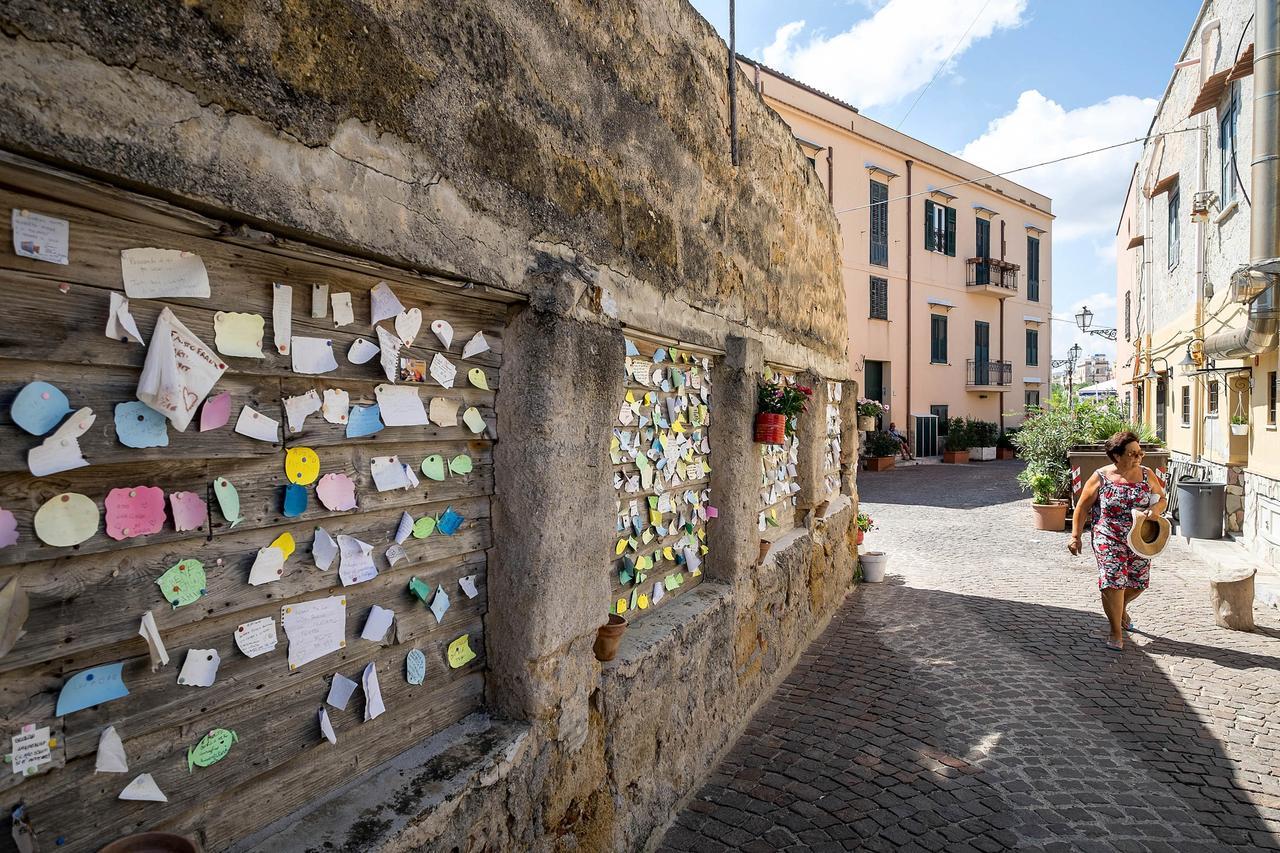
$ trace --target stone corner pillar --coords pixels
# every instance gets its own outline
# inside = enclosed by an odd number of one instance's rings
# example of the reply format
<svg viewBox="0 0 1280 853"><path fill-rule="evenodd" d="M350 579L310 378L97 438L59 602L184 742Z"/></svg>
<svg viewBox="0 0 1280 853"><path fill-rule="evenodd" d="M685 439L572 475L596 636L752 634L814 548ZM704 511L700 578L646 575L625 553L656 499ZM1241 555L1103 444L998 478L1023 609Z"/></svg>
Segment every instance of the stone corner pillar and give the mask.
<svg viewBox="0 0 1280 853"><path fill-rule="evenodd" d="M857 491L856 482L860 450L861 435L857 428L857 403L859 395L859 386L855 380L846 380L841 383L842 387L842 396L840 406L841 430L841 457L840 461L841 473L841 492L851 496L856 504L857 500Z"/></svg>
<svg viewBox="0 0 1280 853"><path fill-rule="evenodd" d="M718 517L709 527L707 577L732 583L744 576L757 560L760 535L757 528L760 463L759 449L753 439L758 383L764 368L762 341L732 335L725 342L726 355L716 363L713 373L711 444L711 503L718 508Z"/></svg>
<svg viewBox="0 0 1280 853"><path fill-rule="evenodd" d="M826 406L828 397L826 383L820 375L812 371L805 371L797 376L797 384L811 388L813 392L805 412L798 417L796 427L797 449L797 481L801 490L797 493L797 508L801 514L807 514L826 498L823 472L826 438Z"/></svg>

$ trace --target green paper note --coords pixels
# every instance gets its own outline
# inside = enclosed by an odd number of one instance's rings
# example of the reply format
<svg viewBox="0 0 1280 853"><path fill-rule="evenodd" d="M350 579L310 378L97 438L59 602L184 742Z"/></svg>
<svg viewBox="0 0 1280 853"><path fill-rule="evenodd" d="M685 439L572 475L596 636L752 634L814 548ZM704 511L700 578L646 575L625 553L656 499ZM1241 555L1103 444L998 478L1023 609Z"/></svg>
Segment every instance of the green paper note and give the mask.
<svg viewBox="0 0 1280 853"><path fill-rule="evenodd" d="M415 576L409 581L408 586L410 592L424 603L428 603L432 595L432 586L428 584Z"/></svg>
<svg viewBox="0 0 1280 853"><path fill-rule="evenodd" d="M434 517L428 516L419 519L414 523L412 532L415 539L424 539L430 536L435 531L436 525L436 521Z"/></svg>
<svg viewBox="0 0 1280 853"><path fill-rule="evenodd" d="M438 454L433 454L426 457L421 464L421 471L427 478L437 481L443 481L445 478L445 463L443 457Z"/></svg>
<svg viewBox="0 0 1280 853"><path fill-rule="evenodd" d="M207 581L203 563L194 559L184 559L167 570L156 582L166 600L175 608L193 603L206 593Z"/></svg>
<svg viewBox="0 0 1280 853"><path fill-rule="evenodd" d="M206 767L211 766L226 757L232 745L238 741L238 736L234 731L220 728L211 731L194 747L189 749L187 757L189 773L195 766Z"/></svg>
<svg viewBox="0 0 1280 853"><path fill-rule="evenodd" d="M461 454L452 458L449 463L449 470L453 473L459 475L464 475L470 473L473 469L473 461L469 455L465 454Z"/></svg>
<svg viewBox="0 0 1280 853"><path fill-rule="evenodd" d="M221 512L233 528L244 520L240 512L240 502L237 490L231 482L225 478L220 477L214 480L214 490Z"/></svg>
<svg viewBox="0 0 1280 853"><path fill-rule="evenodd" d="M680 585L675 574L666 576L663 581L664 587L667 591L673 591Z"/></svg>

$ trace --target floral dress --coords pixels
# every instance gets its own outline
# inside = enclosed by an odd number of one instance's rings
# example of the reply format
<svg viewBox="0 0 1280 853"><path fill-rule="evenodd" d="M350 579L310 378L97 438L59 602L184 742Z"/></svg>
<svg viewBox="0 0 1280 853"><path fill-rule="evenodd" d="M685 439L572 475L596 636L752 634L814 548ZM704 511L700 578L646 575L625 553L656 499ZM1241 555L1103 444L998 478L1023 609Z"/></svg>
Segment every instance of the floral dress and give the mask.
<svg viewBox="0 0 1280 853"><path fill-rule="evenodd" d="M1142 482L1132 483L1124 480L1114 481L1099 470L1100 487L1092 512L1092 542L1099 569L1099 588L1147 589L1149 582L1150 559L1139 556L1129 547L1127 539L1133 524L1132 510L1137 509L1146 510L1152 503L1153 491L1147 480L1148 472L1144 467Z"/></svg>

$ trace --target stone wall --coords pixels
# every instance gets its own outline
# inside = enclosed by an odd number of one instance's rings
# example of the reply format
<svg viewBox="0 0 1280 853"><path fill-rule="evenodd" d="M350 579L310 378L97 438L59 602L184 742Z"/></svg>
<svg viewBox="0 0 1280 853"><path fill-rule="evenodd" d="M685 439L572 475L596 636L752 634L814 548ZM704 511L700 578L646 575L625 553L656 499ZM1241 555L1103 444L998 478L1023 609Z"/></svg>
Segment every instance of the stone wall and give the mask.
<svg viewBox="0 0 1280 853"><path fill-rule="evenodd" d="M838 257L838 226L824 191L786 126L745 86L740 101L741 166L729 162L726 46L684 0L584 2L283 0L277 3L90 0L63 7L40 3L0 6L0 148L215 215L261 241L299 240L386 263L501 288L523 297L509 319L495 461L495 547L486 620L488 705L499 722L471 721L399 760L323 802L327 823L308 815L260 830L243 845L294 849L288 840L313 831L344 849L635 849L649 842L835 608L853 583L853 386L845 387L845 493L818 519L806 472L821 470L823 383L802 428L800 512L807 521L758 562L755 506L735 507L737 495L756 495L759 462L749 436L755 383L767 362L791 365L815 378L846 379L846 320ZM609 605L604 576L614 517L607 451L611 427L597 415L619 398L625 325L725 352L717 370L712 484L722 515L710 529L706 582L629 632L617 662L601 667L590 652Z"/></svg>

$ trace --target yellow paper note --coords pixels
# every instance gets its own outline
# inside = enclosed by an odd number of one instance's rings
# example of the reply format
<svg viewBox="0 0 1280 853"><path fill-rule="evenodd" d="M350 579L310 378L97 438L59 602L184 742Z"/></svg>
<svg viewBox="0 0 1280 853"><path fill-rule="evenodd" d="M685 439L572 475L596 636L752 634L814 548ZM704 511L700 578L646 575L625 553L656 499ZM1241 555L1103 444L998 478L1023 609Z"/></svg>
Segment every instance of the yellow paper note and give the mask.
<svg viewBox="0 0 1280 853"><path fill-rule="evenodd" d="M263 359L264 355L261 348L264 334L264 318L259 314L232 312L216 312L214 316L215 346L223 356L254 358Z"/></svg>
<svg viewBox="0 0 1280 853"><path fill-rule="evenodd" d="M475 387L484 390L490 390L487 381L487 376L481 368L473 368L468 371L468 381Z"/></svg>
<svg viewBox="0 0 1280 853"><path fill-rule="evenodd" d="M57 495L45 502L35 514L33 522L35 533L42 541L51 546L66 547L80 544L94 535L99 529L100 514L96 503L85 495L76 493L65 493Z"/></svg>
<svg viewBox="0 0 1280 853"><path fill-rule="evenodd" d="M282 534L272 541L270 547L279 548L283 554L286 561L296 549L296 545L292 535L286 532Z"/></svg>
<svg viewBox="0 0 1280 853"><path fill-rule="evenodd" d="M673 550L669 545L663 549L663 556L668 560L675 560Z"/></svg>
<svg viewBox="0 0 1280 853"><path fill-rule="evenodd" d="M319 475L320 467L317 452L307 447L294 447L287 451L285 463L285 471L290 482L302 485L308 485L316 481Z"/></svg>
<svg viewBox="0 0 1280 853"><path fill-rule="evenodd" d="M642 610L646 610L649 605L649 597L645 594L640 594L637 599L637 607Z"/></svg>
<svg viewBox="0 0 1280 853"><path fill-rule="evenodd" d="M628 391L626 394L625 401L628 403L635 403L636 399L632 391Z"/></svg>
<svg viewBox="0 0 1280 853"><path fill-rule="evenodd" d="M615 603L614 608L614 612L619 615L625 613L627 609L627 599L623 598L619 598Z"/></svg>
<svg viewBox="0 0 1280 853"><path fill-rule="evenodd" d="M465 634L450 643L447 652L448 661L451 668L458 668L475 659L476 655L469 645L469 634Z"/></svg>
<svg viewBox="0 0 1280 853"><path fill-rule="evenodd" d="M617 543L615 549L615 555L621 555L626 550L628 543L628 539L620 539Z"/></svg>

